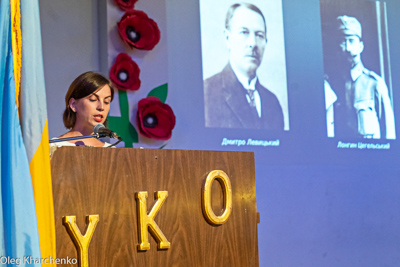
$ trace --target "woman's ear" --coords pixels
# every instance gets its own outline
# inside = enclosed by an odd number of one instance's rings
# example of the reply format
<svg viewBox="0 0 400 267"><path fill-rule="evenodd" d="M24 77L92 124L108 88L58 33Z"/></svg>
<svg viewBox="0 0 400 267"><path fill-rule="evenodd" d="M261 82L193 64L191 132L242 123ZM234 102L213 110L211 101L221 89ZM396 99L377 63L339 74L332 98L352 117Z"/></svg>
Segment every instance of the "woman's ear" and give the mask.
<svg viewBox="0 0 400 267"><path fill-rule="evenodd" d="M72 97L69 101L69 105L70 109L74 112L76 112L76 100L73 98Z"/></svg>

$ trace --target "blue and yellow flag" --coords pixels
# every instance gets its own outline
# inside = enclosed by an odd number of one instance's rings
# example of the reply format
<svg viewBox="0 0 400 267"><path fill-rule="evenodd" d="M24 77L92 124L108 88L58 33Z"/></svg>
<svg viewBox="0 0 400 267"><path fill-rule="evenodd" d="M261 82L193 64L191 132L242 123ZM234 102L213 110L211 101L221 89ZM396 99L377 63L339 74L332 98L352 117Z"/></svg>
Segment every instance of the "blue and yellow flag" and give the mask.
<svg viewBox="0 0 400 267"><path fill-rule="evenodd" d="M11 259L30 256L35 259L56 258L55 251L55 231L49 151L46 100L44 80L39 11L39 5L37 0L22 1L16 0L6 0L1 2L0 32L1 36L1 72L0 77L1 111L1 145L0 236L0 257L7 256ZM24 249L18 248L21 243ZM29 229L21 228L20 224ZM45 264L51 266L56 264Z"/></svg>
<svg viewBox="0 0 400 267"><path fill-rule="evenodd" d="M1 160L0 207L0 236L1 240L0 247L0 257L2 263L5 262L10 266L22 264L26 257L41 258L34 198L27 154L23 140L17 109L14 73L11 21L10 5L10 1L1 1L0 16L0 33L1 37L0 48L0 113L1 119L0 134L1 132L0 141ZM32 264L28 266L40 266L40 264Z"/></svg>
<svg viewBox="0 0 400 267"><path fill-rule="evenodd" d="M38 0L31 0L27 1L21 1L21 21L22 51L20 105L20 113L23 139L26 147L35 198L37 218L38 224L42 258L56 257L55 230L50 163L48 125L46 99L41 37L41 32Z"/></svg>

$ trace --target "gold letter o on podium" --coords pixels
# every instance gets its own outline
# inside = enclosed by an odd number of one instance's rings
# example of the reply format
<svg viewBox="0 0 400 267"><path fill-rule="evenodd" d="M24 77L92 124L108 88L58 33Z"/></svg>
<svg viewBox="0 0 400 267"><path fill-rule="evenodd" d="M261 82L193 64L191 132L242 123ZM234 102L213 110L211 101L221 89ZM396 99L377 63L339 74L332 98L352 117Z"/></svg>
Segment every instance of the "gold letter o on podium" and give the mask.
<svg viewBox="0 0 400 267"><path fill-rule="evenodd" d="M214 170L209 173L203 185L202 200L202 208L205 219L210 223L214 225L220 225L225 223L228 219L231 213L232 209L232 192L231 183L229 178L226 173L220 170ZM224 212L219 216L215 215L212 209L211 202L211 190L214 180L218 180L220 183L224 197Z"/></svg>

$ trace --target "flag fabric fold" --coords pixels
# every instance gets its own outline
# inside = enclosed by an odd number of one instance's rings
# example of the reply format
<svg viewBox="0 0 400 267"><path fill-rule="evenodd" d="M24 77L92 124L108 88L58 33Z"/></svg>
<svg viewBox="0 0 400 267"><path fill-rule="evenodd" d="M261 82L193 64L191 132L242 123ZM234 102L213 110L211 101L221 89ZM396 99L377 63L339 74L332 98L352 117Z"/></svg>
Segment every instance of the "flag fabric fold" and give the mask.
<svg viewBox="0 0 400 267"><path fill-rule="evenodd" d="M0 167L1 178L0 189L0 256L10 260L23 260L30 256L30 260L21 266L41 266L36 259L56 258L55 231L50 164L48 136L48 128L40 27L39 8L38 0L21 1L17 0L0 1L0 34L1 38L0 51L0 139L1 162ZM17 100L16 86L20 87L19 98L19 110L17 106ZM19 37L15 29L17 25L17 30L21 33ZM14 71L14 60L18 61ZM21 14L12 14L16 10ZM45 266L56 266L51 263ZM15 85L15 76L17 80Z"/></svg>
<svg viewBox="0 0 400 267"><path fill-rule="evenodd" d="M0 110L1 114L0 139L1 163L0 168L1 172L0 195L1 210L0 219L0 235L1 239L0 248L1 257L8 261L22 264L25 257L40 258L40 248L34 198L28 160L24 143L22 138L22 134L17 110L16 99L11 31L10 14L10 1L1 1L0 16L0 34L2 39L0 46ZM30 262L24 266L41 266L40 264L36 264Z"/></svg>
<svg viewBox="0 0 400 267"><path fill-rule="evenodd" d="M50 164L50 160L46 97L44 74L42 50L39 5L38 0L30 0L28 1L21 1L21 24L22 46L22 67L20 101L20 113L23 139L26 147L35 198L37 218L41 249L42 258L56 257L55 231L53 201Z"/></svg>

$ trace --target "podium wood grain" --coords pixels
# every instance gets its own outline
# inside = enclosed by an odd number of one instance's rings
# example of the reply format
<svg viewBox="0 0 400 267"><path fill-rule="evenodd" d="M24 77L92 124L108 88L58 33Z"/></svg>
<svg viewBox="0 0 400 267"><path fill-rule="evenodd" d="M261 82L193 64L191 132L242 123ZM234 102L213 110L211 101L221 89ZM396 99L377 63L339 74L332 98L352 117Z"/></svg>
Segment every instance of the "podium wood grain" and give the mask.
<svg viewBox="0 0 400 267"><path fill-rule="evenodd" d="M62 222L62 216L75 215L82 234L86 231L86 215L99 214L100 218L89 247L89 266L122 266L215 267L258 266L257 218L254 161L254 154L249 152L229 152L116 148L112 149L79 147L63 147L56 150L51 160L56 230L57 258L77 257L76 249ZM232 213L227 222L220 226L212 226L203 217L201 202L202 185L208 173L213 170L223 170L231 180L233 196L233 206ZM147 190L148 196L147 202L149 211L155 202L154 191L168 191L168 197L155 218L156 222L172 245L169 250L158 250L156 241L149 235L150 250L142 252L137 249L138 241L137 205L134 193ZM214 182L212 187L213 209L218 216L223 210L223 196L221 187L218 182Z"/></svg>

